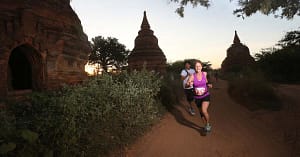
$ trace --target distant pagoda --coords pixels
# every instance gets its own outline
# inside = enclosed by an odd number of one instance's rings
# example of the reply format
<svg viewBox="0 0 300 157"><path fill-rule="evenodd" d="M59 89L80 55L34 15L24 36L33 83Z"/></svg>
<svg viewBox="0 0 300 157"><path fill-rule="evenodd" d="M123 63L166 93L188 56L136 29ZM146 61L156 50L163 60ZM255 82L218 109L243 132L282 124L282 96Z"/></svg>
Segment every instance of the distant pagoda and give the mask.
<svg viewBox="0 0 300 157"><path fill-rule="evenodd" d="M227 55L223 62L222 61L221 70L224 72L237 72L244 68L252 65L255 63L254 59L250 54L249 48L245 45L241 43L236 31L235 32L233 43L227 50Z"/></svg>
<svg viewBox="0 0 300 157"><path fill-rule="evenodd" d="M141 25L141 29L138 33L138 35L135 40L135 45L133 49L131 54L129 55L128 62L129 70L141 70L145 64L147 70L152 70L158 72L162 74L166 72L166 58L163 52L159 47L158 44L158 40L151 29L147 19L146 12L145 10L143 20Z"/></svg>

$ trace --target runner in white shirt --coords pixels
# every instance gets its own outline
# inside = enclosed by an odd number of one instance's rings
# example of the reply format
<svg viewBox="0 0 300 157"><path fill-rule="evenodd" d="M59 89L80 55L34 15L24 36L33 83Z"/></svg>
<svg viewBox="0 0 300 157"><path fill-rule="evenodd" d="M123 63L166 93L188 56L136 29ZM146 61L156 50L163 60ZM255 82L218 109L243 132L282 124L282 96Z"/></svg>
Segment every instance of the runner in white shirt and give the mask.
<svg viewBox="0 0 300 157"><path fill-rule="evenodd" d="M183 86L185 95L187 100L189 104L188 111L189 111L191 115L195 115L195 112L193 108L192 107L192 102L194 99L194 94L192 85L191 87L186 87L187 79L188 81L189 76L194 74L195 72L195 70L191 68L191 64L190 61L185 61L184 63L185 69L182 70L180 76L181 74L181 79L183 82Z"/></svg>

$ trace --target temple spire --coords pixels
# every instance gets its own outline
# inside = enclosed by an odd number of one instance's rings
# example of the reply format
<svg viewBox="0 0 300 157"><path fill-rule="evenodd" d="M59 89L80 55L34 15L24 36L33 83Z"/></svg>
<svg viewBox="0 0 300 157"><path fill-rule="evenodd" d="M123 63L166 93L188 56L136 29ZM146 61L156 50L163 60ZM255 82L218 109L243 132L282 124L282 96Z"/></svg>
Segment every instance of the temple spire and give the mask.
<svg viewBox="0 0 300 157"><path fill-rule="evenodd" d="M147 11L144 11L144 15L143 20L141 25L141 29L150 29L150 26L147 19L146 12Z"/></svg>
<svg viewBox="0 0 300 157"><path fill-rule="evenodd" d="M223 61L221 65L221 71L226 73L227 72L234 72L241 71L246 68L250 67L253 65L255 65L255 61L253 57L250 55L250 51L248 47L240 42L240 40L238 36L237 31L235 31L234 40L233 38L233 43L227 50L226 58Z"/></svg>
<svg viewBox="0 0 300 157"><path fill-rule="evenodd" d="M141 26L141 30L139 30L138 35L135 39L134 46L134 47L131 53L128 58L128 69L131 70L142 70L144 66L148 70L153 70L162 74L166 73L166 58L163 52L160 48L158 44L158 40L156 36L154 34L153 30L150 29L150 26L147 19L146 12L145 10L143 20Z"/></svg>
<svg viewBox="0 0 300 157"><path fill-rule="evenodd" d="M240 40L237 34L237 31L235 29L235 34L234 38L233 43L236 44L240 43Z"/></svg>

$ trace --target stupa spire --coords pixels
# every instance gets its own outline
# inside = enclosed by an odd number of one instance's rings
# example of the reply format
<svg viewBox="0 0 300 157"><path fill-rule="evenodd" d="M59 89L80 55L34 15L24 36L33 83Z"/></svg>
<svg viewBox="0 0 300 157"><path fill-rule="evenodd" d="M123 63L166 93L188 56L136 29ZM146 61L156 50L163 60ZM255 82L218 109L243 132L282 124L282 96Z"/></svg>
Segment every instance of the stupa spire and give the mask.
<svg viewBox="0 0 300 157"><path fill-rule="evenodd" d="M237 31L235 29L235 34L234 38L233 43L236 44L240 43L240 40L237 34Z"/></svg>
<svg viewBox="0 0 300 157"><path fill-rule="evenodd" d="M250 67L255 64L255 60L254 59L250 54L249 48L245 45L241 43L236 30L235 33L233 43L227 50L227 54L225 59L223 61L221 66L221 70L224 72L235 72L240 71L247 67Z"/></svg>
<svg viewBox="0 0 300 157"><path fill-rule="evenodd" d="M150 26L147 19L146 12L145 10L144 13L143 20L141 25L141 29L138 33L138 35L135 39L135 44L133 49L131 53L128 58L128 64L129 70L142 70L143 66L144 65L145 65L147 69L152 71L153 70L162 74L166 73L166 58L163 52L160 48L158 44L158 40L154 33L150 28Z"/></svg>
<svg viewBox="0 0 300 157"><path fill-rule="evenodd" d="M147 21L146 11L144 11L144 13L143 20L141 25L141 29L150 29L150 26L148 20Z"/></svg>

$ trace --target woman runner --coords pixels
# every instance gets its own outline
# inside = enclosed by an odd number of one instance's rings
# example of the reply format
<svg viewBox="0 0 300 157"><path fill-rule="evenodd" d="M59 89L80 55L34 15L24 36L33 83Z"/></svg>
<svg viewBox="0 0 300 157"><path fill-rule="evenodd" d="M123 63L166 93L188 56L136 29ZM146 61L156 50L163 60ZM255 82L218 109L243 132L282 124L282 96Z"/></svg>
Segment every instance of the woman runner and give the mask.
<svg viewBox="0 0 300 157"><path fill-rule="evenodd" d="M202 72L202 63L199 61L195 61L195 73L189 77L189 79L187 82L187 86L193 86L195 95L194 96L195 102L199 110L200 114L201 117L205 125L205 128L204 128L206 132L210 132L211 130L211 126L209 122L209 118L208 109L210 101L210 94L208 90L208 87L212 88L212 84L208 83L207 77L207 73L206 72Z"/></svg>

